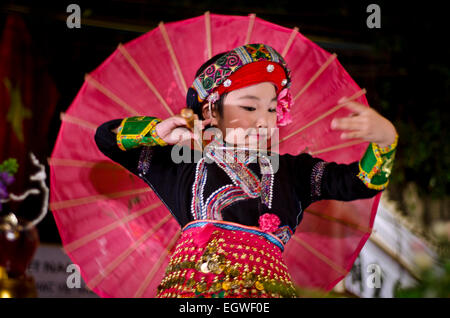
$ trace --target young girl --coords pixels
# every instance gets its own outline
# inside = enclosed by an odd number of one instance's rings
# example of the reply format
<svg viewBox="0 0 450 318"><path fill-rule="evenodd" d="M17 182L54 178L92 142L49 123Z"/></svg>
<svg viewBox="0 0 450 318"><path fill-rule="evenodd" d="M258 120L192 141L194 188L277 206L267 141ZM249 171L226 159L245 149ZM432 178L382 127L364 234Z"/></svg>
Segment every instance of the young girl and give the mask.
<svg viewBox="0 0 450 318"><path fill-rule="evenodd" d="M371 142L362 160L349 164L338 164L321 160L305 153L296 156L280 155L276 169L265 152L246 151L254 140L269 138L276 127L290 123L290 72L281 55L272 48L263 44L248 44L209 59L198 71L194 82L187 95L187 105L202 121L201 128L212 127L221 132L221 136L215 136L205 149L201 159L193 162L174 163L172 147L185 139L196 137L187 129L191 127L184 117L178 115L163 120L151 117L134 117L109 121L98 128L96 135L97 145L104 154L137 175L150 185L182 227L182 234L177 243L163 279L158 288L158 297L295 297L296 293L282 256L283 248L301 221L305 209L315 201L329 199L345 201L373 197L387 185L397 142L397 134L393 124L372 109L356 102L348 102L348 106L354 113L348 118L337 118L332 121L332 129L344 130L340 138L347 139L358 138Z"/></svg>

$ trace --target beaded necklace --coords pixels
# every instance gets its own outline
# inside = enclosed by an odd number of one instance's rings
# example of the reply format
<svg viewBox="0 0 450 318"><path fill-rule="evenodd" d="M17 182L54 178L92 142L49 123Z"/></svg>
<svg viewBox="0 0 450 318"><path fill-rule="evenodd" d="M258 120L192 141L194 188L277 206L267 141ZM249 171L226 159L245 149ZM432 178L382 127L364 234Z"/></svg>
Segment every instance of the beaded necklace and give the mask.
<svg viewBox="0 0 450 318"><path fill-rule="evenodd" d="M270 160L265 156L261 154L244 153L232 147L225 146L220 140L215 139L205 148L205 156L197 164L195 179L192 190L193 196L191 210L194 219L221 219L220 210L238 200L243 200L249 197L254 198L261 197L261 202L271 210L272 204L274 175L272 166ZM233 185L225 185L211 194L205 202L203 199L203 192L206 181L207 172L205 162L205 157L213 161L227 174L233 183ZM257 157L262 176L260 180L246 165Z"/></svg>

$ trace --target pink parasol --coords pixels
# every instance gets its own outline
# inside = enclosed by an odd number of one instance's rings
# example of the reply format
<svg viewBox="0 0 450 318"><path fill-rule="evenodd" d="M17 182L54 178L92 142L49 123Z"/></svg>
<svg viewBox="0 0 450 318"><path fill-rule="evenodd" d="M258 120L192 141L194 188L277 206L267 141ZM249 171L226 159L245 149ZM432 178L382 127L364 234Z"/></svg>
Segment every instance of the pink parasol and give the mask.
<svg viewBox="0 0 450 318"><path fill-rule="evenodd" d="M247 17L210 14L206 12L203 16L172 23L160 23L159 27L118 48L112 55L95 70L86 76L85 82L67 112L61 116L62 124L50 161L51 171L51 206L65 250L75 264L80 266L82 275L88 286L103 297L154 297L169 260L171 252L180 233L179 225L155 194L144 182L107 158L98 150L94 138L96 127L109 120L139 115L148 115L164 118L179 113L184 106L186 93L198 67L214 55L247 43L264 43L273 47L284 56L292 72L292 92L294 99L292 114L293 123L280 129L280 153L298 154L304 151L328 161L349 163L360 159L369 143L358 140L342 142L339 132L329 129L332 118L348 116L349 112L339 100L343 97L368 105L364 93L338 61L335 54L330 54L300 34L297 28L290 29L256 18L253 13ZM379 194L374 198L349 202L323 201L311 205L305 212L303 220L286 246L284 256L294 282L301 287L329 290L347 274L371 232L379 200Z"/></svg>

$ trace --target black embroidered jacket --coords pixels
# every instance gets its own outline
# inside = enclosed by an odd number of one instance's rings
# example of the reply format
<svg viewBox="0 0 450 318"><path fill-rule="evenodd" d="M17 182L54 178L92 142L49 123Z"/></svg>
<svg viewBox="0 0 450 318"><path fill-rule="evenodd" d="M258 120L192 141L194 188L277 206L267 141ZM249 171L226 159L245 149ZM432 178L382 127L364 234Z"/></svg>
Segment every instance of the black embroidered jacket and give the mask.
<svg viewBox="0 0 450 318"><path fill-rule="evenodd" d="M358 162L347 164L339 164L322 160L305 153L295 156L286 154L279 156L279 168L273 175L272 184L267 183L271 198L270 208L260 198L246 195L236 185L224 169L218 166L216 162L188 163L174 163L171 157L172 146L140 147L124 151L117 146L116 134L111 131L121 124L121 119L106 122L97 129L95 139L99 149L107 156L144 180L153 189L182 227L191 221L212 216L223 220L250 226L258 226L259 217L266 212L276 214L280 220L280 237L289 238L302 220L304 210L312 203L319 200L329 199L345 201L373 197L380 191L368 187L358 176L360 169ZM260 180L264 180L259 163L253 162L246 165Z"/></svg>

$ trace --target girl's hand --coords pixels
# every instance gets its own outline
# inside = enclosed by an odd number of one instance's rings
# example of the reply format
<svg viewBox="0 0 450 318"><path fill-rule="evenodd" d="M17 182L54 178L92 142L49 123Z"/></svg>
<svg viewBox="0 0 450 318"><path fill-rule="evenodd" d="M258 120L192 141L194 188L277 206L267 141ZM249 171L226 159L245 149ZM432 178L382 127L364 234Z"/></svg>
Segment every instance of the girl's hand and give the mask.
<svg viewBox="0 0 450 318"><path fill-rule="evenodd" d="M341 139L363 139L363 140L375 143L380 147L385 147L391 145L395 140L397 133L395 128L391 122L373 109L357 102L349 101L345 107L355 112L351 115L343 118L334 118L331 123L331 128L334 130L345 130L341 135Z"/></svg>
<svg viewBox="0 0 450 318"><path fill-rule="evenodd" d="M187 128L186 121L184 118L179 115L175 115L166 119L158 124L155 129L158 136L168 144L172 145L185 142L195 138L194 134L191 130ZM212 121L208 119L201 122L202 130Z"/></svg>

